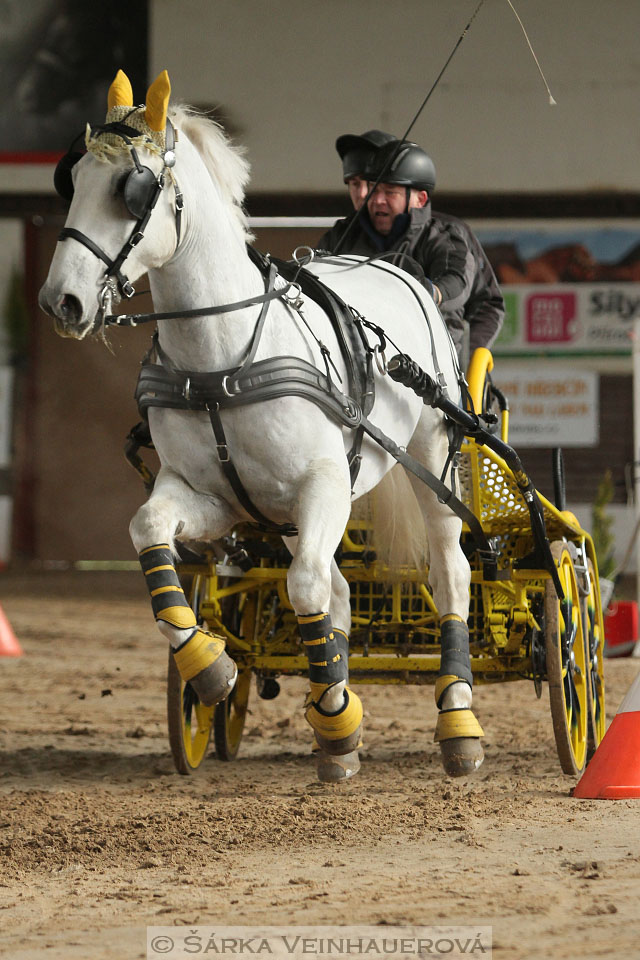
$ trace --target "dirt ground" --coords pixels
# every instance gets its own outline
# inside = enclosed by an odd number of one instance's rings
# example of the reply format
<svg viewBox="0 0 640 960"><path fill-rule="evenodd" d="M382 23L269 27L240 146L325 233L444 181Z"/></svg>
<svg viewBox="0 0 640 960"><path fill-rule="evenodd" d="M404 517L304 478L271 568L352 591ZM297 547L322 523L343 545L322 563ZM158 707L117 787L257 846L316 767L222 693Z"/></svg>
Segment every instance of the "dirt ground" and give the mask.
<svg viewBox="0 0 640 960"><path fill-rule="evenodd" d="M316 783L309 734L301 714L304 681L290 678L276 701L261 701L253 691L241 755L231 764L208 758L199 777L175 774L165 731L166 655L138 574L50 573L0 575L0 601L24 649L24 658L0 658L0 956L17 960L133 960L146 957L146 925L290 925L421 924L492 925L495 958L640 958L640 801L576 801L570 796L573 780L561 774L555 751L547 692L537 701L531 682L477 687L473 698L486 736L486 761L474 778L452 781L443 774L433 737L435 714L431 687L362 687L366 721L362 771L354 780L334 787ZM611 718L640 666L636 659L606 661L608 713Z"/></svg>

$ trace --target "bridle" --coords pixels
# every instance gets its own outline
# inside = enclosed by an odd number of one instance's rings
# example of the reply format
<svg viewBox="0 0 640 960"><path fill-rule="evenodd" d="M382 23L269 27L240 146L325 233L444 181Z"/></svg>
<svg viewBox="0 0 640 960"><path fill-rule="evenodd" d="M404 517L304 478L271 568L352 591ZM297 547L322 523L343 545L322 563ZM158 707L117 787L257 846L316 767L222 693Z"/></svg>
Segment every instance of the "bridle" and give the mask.
<svg viewBox="0 0 640 960"><path fill-rule="evenodd" d="M151 215L165 184L165 171L173 167L176 161L174 149L176 140L174 128L167 118L165 132L165 149L163 155L163 168L157 176L151 168L141 163L131 138L140 138L140 131L123 122L113 122L90 128L93 137L109 133L120 137L128 147L134 166L121 180L118 187L128 211L136 221L129 236L116 256L112 258L93 240L81 231L74 228L64 227L57 240L73 239L87 247L92 253L106 264L103 287L97 296L102 314L116 292L129 299L135 294L135 287L122 271L122 266L135 246L142 240ZM69 151L59 162L54 175L54 184L58 193L69 202L72 198L74 190L71 170L85 153L73 149L76 138ZM175 193L176 248L180 241L183 197L174 175L171 175Z"/></svg>

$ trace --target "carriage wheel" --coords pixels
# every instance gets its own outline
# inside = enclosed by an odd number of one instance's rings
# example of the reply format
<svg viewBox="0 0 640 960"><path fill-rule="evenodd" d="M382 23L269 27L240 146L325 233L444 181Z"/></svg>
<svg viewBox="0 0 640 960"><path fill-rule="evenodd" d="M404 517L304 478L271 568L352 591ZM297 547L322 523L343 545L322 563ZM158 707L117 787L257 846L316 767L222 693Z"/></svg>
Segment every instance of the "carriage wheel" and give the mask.
<svg viewBox="0 0 640 960"><path fill-rule="evenodd" d="M216 756L222 761L232 761L237 755L243 733L247 712L252 671L248 668L240 671L233 691L227 700L216 705L214 716L214 741ZM247 638L252 638L255 632L258 603L258 596L254 593L232 595L226 600L223 607L224 621L235 634Z"/></svg>
<svg viewBox="0 0 640 960"><path fill-rule="evenodd" d="M558 755L563 772L572 775L579 775L585 767L587 751L587 668L582 630L581 602L573 559L568 544L562 540L550 545L565 596L564 600L559 601L552 580L547 580L545 587L545 637L546 665L553 725Z"/></svg>
<svg viewBox="0 0 640 960"><path fill-rule="evenodd" d="M215 706L213 723L215 751L218 759L225 761L234 760L238 752L242 737L246 718L250 689L252 670L246 669L239 673L234 689L228 698Z"/></svg>
<svg viewBox="0 0 640 960"><path fill-rule="evenodd" d="M199 768L206 754L210 740L214 716L214 706L208 707L202 704L190 684L183 682L170 649L168 668L167 711L169 742L176 769L183 775L193 774ZM206 579L204 575L181 577L181 583L199 623L201 619L199 615L200 600L203 594Z"/></svg>
<svg viewBox="0 0 640 960"><path fill-rule="evenodd" d="M201 703L191 685L182 680L170 649L169 656L168 681L168 721L169 741L174 762L178 772L184 775L192 774L199 768L206 754L210 740L215 708L206 706Z"/></svg>
<svg viewBox="0 0 640 960"><path fill-rule="evenodd" d="M604 678L604 644L605 640L601 599L595 580L595 572L592 560L587 559L590 588L589 594L583 598L582 618L587 664L588 739L587 748L587 759L590 759L604 736L606 728Z"/></svg>

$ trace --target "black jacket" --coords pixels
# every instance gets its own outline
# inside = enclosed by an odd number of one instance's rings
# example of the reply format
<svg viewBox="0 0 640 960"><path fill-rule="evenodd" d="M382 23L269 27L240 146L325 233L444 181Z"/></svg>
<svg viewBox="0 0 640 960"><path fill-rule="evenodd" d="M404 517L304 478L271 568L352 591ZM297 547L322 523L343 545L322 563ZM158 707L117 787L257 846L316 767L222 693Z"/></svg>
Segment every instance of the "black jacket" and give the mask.
<svg viewBox="0 0 640 960"><path fill-rule="evenodd" d="M504 302L494 273L479 242L467 224L455 217L432 211L430 202L422 208L412 208L408 213L396 218L390 235L383 236L373 229L366 210L350 232L339 253L372 257L388 251L394 255L383 257L386 261L395 263L420 280L431 293L433 282L443 294L440 309L459 354L462 346L465 321L470 325L470 355L476 347L491 347L502 326L504 315ZM355 214L338 222L318 241L318 248L333 252Z"/></svg>

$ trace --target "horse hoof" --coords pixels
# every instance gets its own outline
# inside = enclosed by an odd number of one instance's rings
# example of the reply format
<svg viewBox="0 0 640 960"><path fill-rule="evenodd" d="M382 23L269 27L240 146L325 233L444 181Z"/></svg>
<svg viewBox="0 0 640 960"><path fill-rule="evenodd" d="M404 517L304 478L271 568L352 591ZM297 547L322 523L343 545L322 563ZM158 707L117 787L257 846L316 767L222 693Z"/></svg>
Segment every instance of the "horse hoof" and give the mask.
<svg viewBox="0 0 640 960"><path fill-rule="evenodd" d="M223 651L215 661L206 667L189 681L202 704L206 706L211 706L226 699L232 691L235 685L238 673L236 662Z"/></svg>
<svg viewBox="0 0 640 960"><path fill-rule="evenodd" d="M344 755L332 755L321 749L317 756L317 775L319 781L327 783L336 783L352 777L357 774L360 768L360 762L357 749Z"/></svg>
<svg viewBox="0 0 640 960"><path fill-rule="evenodd" d="M459 777L471 774L478 770L484 759L484 753L479 738L462 737L441 741L440 742L442 760L445 771L450 777Z"/></svg>

